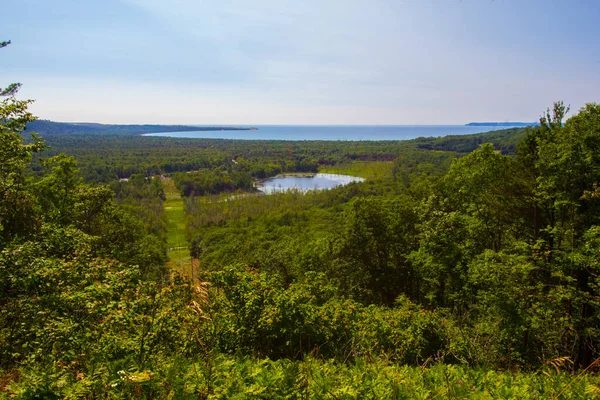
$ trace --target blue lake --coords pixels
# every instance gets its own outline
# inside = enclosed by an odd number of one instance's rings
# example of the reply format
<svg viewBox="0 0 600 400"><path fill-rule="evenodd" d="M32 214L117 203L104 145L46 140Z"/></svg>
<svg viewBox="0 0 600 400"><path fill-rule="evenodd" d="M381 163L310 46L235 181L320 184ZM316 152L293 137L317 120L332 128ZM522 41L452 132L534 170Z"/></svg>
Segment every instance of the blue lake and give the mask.
<svg viewBox="0 0 600 400"><path fill-rule="evenodd" d="M173 132L147 134L144 136L153 136L183 138L207 138L259 140L345 140L350 141L373 140L406 140L421 137L440 137L450 135L461 135L485 132L502 129L507 129L511 127L485 126L446 125L372 125L368 126L358 125L325 125L321 126L313 125L258 125L256 130L236 130Z"/></svg>
<svg viewBox="0 0 600 400"><path fill-rule="evenodd" d="M270 194L285 191L292 189L296 189L303 192L310 190L320 190L333 188L337 186L345 185L352 182L363 182L363 178L345 175L319 173L312 176L306 176L284 175L265 180L255 185L257 189L266 194Z"/></svg>

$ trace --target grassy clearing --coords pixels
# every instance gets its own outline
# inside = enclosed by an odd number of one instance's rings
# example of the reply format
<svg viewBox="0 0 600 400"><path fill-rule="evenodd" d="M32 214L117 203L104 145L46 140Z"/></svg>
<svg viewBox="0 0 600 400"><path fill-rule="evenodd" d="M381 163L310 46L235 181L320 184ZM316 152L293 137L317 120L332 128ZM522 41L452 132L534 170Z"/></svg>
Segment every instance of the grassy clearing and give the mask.
<svg viewBox="0 0 600 400"><path fill-rule="evenodd" d="M166 178L163 182L167 199L164 204L167 216L167 245L168 249L167 254L170 267L184 274L190 275L192 263L189 248L189 243L185 234L186 228L184 202L173 182L170 178Z"/></svg>
<svg viewBox="0 0 600 400"><path fill-rule="evenodd" d="M393 167L393 163L384 161L364 162L360 161L346 164L340 164L332 166L322 166L319 170L319 172L324 173L341 174L355 176L367 179L368 180L374 180L381 179L386 176L390 176Z"/></svg>

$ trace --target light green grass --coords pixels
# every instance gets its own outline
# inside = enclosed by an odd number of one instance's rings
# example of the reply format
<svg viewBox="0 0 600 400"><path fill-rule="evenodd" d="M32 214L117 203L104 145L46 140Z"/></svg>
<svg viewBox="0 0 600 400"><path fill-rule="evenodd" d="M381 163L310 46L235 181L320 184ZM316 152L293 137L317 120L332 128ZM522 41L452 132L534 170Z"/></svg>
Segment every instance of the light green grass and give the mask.
<svg viewBox="0 0 600 400"><path fill-rule="evenodd" d="M184 202L173 182L170 178L166 178L163 182L167 199L164 203L165 210L167 215L167 242L169 265L174 269L184 274L190 275L192 266L189 248L190 245L186 236L186 227Z"/></svg>
<svg viewBox="0 0 600 400"><path fill-rule="evenodd" d="M164 203L167 216L167 246L170 248L175 247L186 246L188 245L185 233L185 213L183 199L179 198L180 199L169 199Z"/></svg>
<svg viewBox="0 0 600 400"><path fill-rule="evenodd" d="M341 174L355 176L367 179L368 180L374 180L381 179L387 176L391 176L392 174L393 162L379 161L368 162L359 161L345 164L339 164L332 166L322 166L318 171L322 173Z"/></svg>

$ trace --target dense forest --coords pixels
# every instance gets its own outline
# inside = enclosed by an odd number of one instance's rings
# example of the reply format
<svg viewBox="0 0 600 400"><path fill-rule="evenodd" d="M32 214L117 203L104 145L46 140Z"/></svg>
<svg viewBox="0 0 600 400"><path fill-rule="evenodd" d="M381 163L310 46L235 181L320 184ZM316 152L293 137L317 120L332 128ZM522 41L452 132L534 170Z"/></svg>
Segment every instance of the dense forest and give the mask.
<svg viewBox="0 0 600 400"><path fill-rule="evenodd" d="M540 126L459 137L424 138L403 142L332 142L246 141L154 138L108 133L38 135L25 128L36 119L27 109L29 103L8 93L0 104L0 398L424 398L556 398L587 399L600 397L600 317L600 105L590 103L565 122L566 107L558 102L540 118ZM367 181L321 191L257 194L253 182L281 172L318 172L354 173ZM179 272L168 264L169 195L182 201L192 270Z"/></svg>

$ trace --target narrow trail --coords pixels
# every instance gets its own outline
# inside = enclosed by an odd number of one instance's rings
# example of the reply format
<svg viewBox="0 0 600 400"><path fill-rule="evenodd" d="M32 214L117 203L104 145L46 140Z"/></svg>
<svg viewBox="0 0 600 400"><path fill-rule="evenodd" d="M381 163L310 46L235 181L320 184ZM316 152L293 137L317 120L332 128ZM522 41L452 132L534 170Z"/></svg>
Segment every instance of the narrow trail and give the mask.
<svg viewBox="0 0 600 400"><path fill-rule="evenodd" d="M162 181L164 187L166 198L164 205L167 216L167 249L168 265L173 269L183 274L194 278L197 266L193 261L190 254L190 244L187 239L186 232L184 201L174 183L169 177L165 177Z"/></svg>

